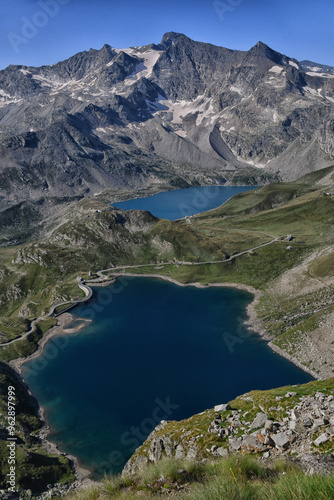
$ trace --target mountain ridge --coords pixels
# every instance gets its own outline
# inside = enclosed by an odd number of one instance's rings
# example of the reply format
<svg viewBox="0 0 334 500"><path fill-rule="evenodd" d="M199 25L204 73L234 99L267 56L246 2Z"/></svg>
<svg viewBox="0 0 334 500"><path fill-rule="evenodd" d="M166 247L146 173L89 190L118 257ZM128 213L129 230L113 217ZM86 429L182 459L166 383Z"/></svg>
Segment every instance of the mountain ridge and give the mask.
<svg viewBox="0 0 334 500"><path fill-rule="evenodd" d="M100 50L90 49L52 65L39 67L11 66L0 72L0 211L27 200L34 201L42 197L87 196L109 189L132 190L153 186L162 181L169 189L185 185L238 182L235 178L262 184L278 177L284 180L292 180L305 173L331 165L334 157L334 74L315 71L259 42L248 51L238 51L192 40L183 34L171 32L165 34L160 43L117 50L106 43Z"/></svg>

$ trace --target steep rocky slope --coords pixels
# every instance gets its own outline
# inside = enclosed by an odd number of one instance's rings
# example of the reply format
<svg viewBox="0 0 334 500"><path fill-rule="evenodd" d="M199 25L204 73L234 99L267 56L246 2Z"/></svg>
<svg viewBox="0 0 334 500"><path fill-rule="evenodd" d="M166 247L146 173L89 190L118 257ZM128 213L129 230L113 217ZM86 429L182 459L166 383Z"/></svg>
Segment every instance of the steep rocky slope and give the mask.
<svg viewBox="0 0 334 500"><path fill-rule="evenodd" d="M228 404L222 404L182 421L162 421L151 434L143 445L136 450L121 476L111 476L89 488L75 491L68 496L68 500L91 499L132 499L144 497L153 499L178 498L182 500L227 498L231 500L237 500L241 498L282 500L286 498L314 500L318 498L332 498L334 489L333 472L334 468L333 451L333 378L322 382L310 383L302 386L284 387L268 391L253 391L238 397Z"/></svg>
<svg viewBox="0 0 334 500"><path fill-rule="evenodd" d="M173 421L162 421L149 436L143 445L137 449L124 468L123 475L132 475L151 463L156 463L165 458L187 459L199 461L228 456L232 453L255 453L266 459L293 455L301 461L305 469L313 473L322 469L314 456L319 453L327 454L334 451L334 412L333 379L329 379L323 382L313 382L303 385L292 386L265 391L254 391L240 396L230 403L219 404L214 408L179 422ZM334 471L333 459L327 462L328 472Z"/></svg>
<svg viewBox="0 0 334 500"><path fill-rule="evenodd" d="M14 394L15 408L15 429L16 445L14 454L16 459L15 468L18 493L12 494L10 498L31 498L32 494L37 495L46 490L49 484L61 483L58 489L60 494L65 489L65 485L72 483L75 478L70 461L67 457L53 452L47 452L42 445L39 433L42 427L42 423L38 413L36 402L27 392L26 387L14 371L6 365L0 362L0 465L0 498L9 498L8 483L8 479L11 468L8 445L14 443L7 440L12 435L8 429L7 408L9 387L11 390L10 394Z"/></svg>
<svg viewBox="0 0 334 500"><path fill-rule="evenodd" d="M0 208L6 209L27 199L75 197L103 191L108 188L134 190L161 183L167 187L184 186L190 183L266 182L277 175L284 179L294 179L304 173L329 165L334 153L333 113L334 97L334 78L331 69L314 66L308 61L301 63L277 52L260 42L248 51L242 52L193 41L182 34L166 33L160 44L126 49L114 49L106 44L102 49L83 52L55 65L39 67L11 66L0 72Z"/></svg>

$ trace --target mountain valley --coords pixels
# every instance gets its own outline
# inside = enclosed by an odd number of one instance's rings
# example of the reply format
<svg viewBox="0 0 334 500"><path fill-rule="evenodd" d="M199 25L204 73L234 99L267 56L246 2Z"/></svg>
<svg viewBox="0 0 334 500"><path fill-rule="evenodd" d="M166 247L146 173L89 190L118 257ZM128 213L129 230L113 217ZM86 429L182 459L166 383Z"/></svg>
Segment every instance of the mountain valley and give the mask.
<svg viewBox="0 0 334 500"><path fill-rule="evenodd" d="M127 498L189 495L195 482L200 496L188 498L207 498L206 480L218 481L222 470L231 492L237 485L236 477L252 491L279 486L283 469L290 481L307 481L299 469L324 474L333 472L334 435L333 394L334 353L334 68L307 60L299 62L259 42L248 51L238 51L194 41L184 35L170 31L159 44L117 49L105 44L101 50L91 49L48 67L10 66L0 72L0 459L1 464L0 487L5 488L6 454L6 393L8 384L17 386L21 403L17 407L18 479L22 498L73 498ZM122 476L92 485L92 490L70 494L70 489L89 485L71 458L51 448L42 416L20 373L23 360L42 351L46 338L56 335L74 318L68 313L61 315L72 303L90 298L89 287L104 286L118 277L152 276L190 286L233 286L253 292L254 300L248 310L248 326L268 341L271 348L317 379L306 385L246 393L219 409L211 409L180 422L162 422L136 452ZM215 209L176 220L159 219L146 210L119 210L109 203L187 187L220 185L261 186L237 195ZM261 454L261 465L237 454L241 451ZM284 430L290 444L275 446L275 438ZM267 417L258 427L250 428L259 413ZM230 349L242 341L237 334L229 341ZM310 417L312 428L303 423Z"/></svg>

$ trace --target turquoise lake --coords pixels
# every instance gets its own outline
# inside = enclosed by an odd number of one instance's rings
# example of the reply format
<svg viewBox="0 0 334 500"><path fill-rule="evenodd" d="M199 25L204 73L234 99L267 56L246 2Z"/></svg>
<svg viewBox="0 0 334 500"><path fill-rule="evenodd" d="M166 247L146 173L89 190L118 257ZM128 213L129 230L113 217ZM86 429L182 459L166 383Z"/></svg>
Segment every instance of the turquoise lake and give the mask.
<svg viewBox="0 0 334 500"><path fill-rule="evenodd" d="M122 277L108 287L94 289L94 297L89 304L75 308L73 312L78 319L84 317L94 320L79 333L55 338L46 343L43 355L23 365L23 374L31 390L45 410L46 419L52 430L51 440L57 443L61 450L76 456L82 465L92 469L96 478L111 472L119 472L133 452L161 419L178 420L225 402L251 389L267 389L288 384L306 383L312 377L272 351L257 333L250 332L245 326L246 308L252 299L251 293L231 288L212 287L208 288L182 287L159 279Z"/></svg>
<svg viewBox="0 0 334 500"><path fill-rule="evenodd" d="M163 192L147 197L134 199L126 201L111 203L114 207L126 210L132 209L147 210L157 217L170 220L174 220L206 211L218 207L234 195L257 188L259 186L203 186L199 187L193 187L171 191Z"/></svg>

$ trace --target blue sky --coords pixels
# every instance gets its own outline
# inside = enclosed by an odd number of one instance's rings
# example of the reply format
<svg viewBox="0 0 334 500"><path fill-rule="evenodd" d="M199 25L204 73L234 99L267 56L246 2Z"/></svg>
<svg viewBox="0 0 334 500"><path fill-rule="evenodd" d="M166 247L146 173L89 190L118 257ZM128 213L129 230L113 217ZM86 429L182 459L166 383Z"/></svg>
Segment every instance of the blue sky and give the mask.
<svg viewBox="0 0 334 500"><path fill-rule="evenodd" d="M159 42L166 31L182 32L191 38L235 49L247 50L260 40L277 50L299 60L306 59L334 66L334 39L333 35L334 5L333 0L171 0L164 2L141 0L13 0L9 2L2 1L0 5L0 69L12 64L33 65L51 64L69 57L77 52L91 48L100 49L105 43L118 48Z"/></svg>

